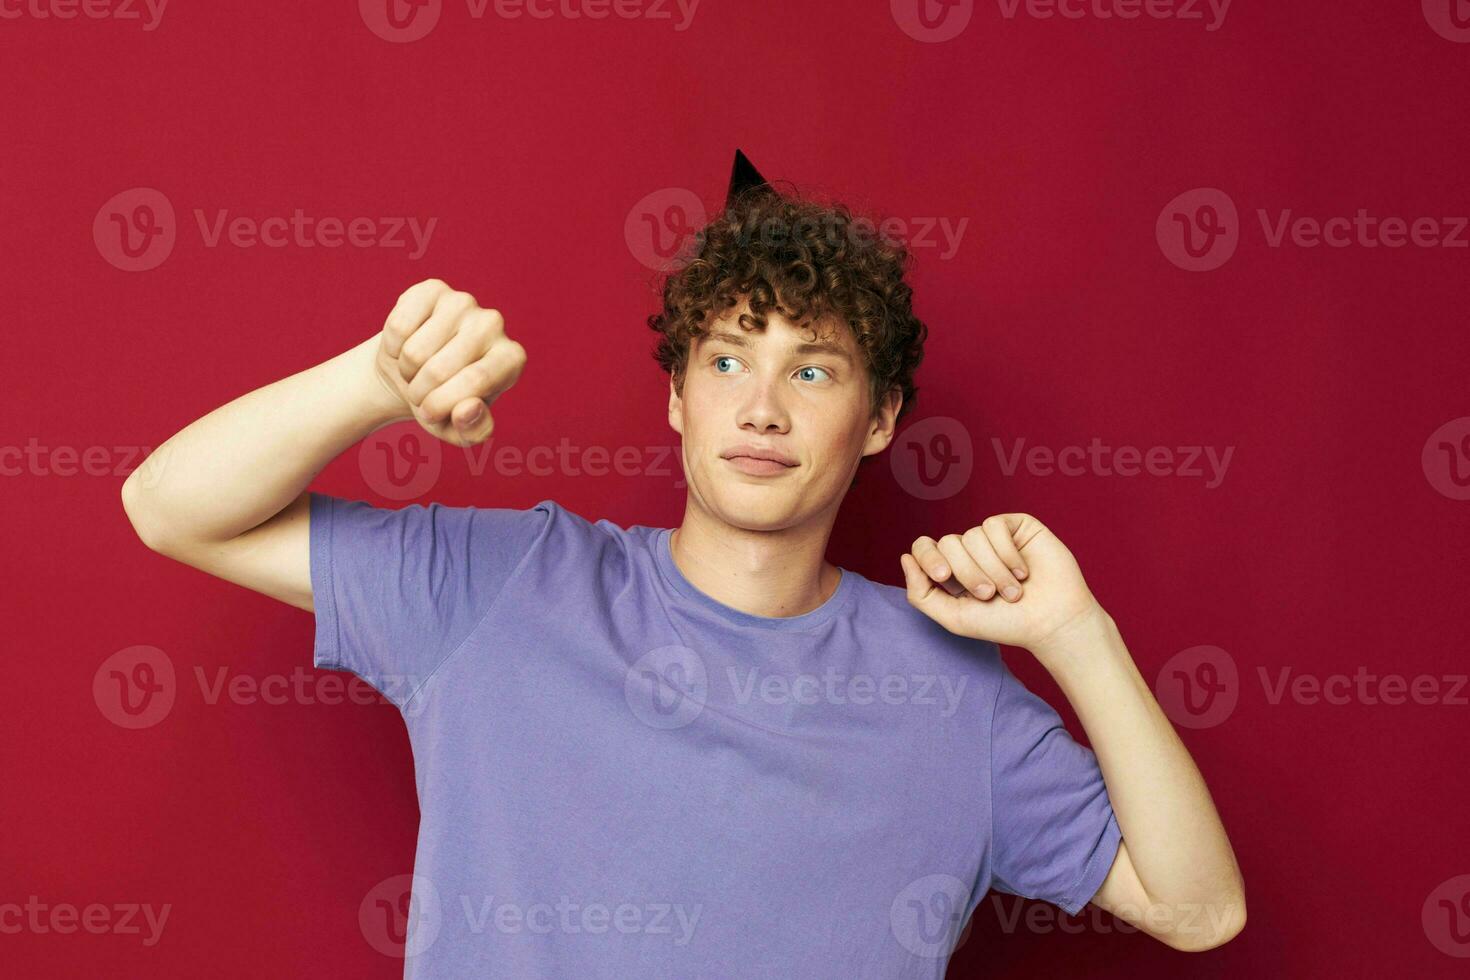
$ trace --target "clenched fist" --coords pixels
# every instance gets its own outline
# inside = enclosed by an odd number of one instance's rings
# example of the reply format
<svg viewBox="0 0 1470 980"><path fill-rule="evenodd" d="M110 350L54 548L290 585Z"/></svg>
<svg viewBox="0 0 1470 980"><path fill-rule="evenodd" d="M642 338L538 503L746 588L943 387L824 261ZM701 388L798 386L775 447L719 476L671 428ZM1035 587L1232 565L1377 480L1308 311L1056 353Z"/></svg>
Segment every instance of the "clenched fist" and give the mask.
<svg viewBox="0 0 1470 980"><path fill-rule="evenodd" d="M375 362L379 379L402 401L422 427L436 437L457 446L475 445L488 438L494 427L488 406L517 381L528 358L522 345L506 336L503 318L497 310L481 308L471 294L454 290L441 280L429 279L412 286L399 297L384 326Z"/></svg>

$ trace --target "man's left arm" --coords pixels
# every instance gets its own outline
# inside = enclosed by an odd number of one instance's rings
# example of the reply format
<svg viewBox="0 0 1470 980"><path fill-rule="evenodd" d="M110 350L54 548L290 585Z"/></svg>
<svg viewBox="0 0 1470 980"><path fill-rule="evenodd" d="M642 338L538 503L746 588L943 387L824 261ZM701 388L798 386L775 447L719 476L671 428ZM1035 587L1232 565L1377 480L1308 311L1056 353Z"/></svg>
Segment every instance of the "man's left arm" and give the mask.
<svg viewBox="0 0 1470 980"><path fill-rule="evenodd" d="M1029 514L1000 514L963 533L916 539L912 552L901 557L911 604L955 634L1026 649L1047 669L1073 707L1091 742L1124 840L1093 903L1174 948L1191 951L1210 949L1236 936L1246 920L1243 880L1230 843L1200 772L1135 665L1115 623L1090 592L1070 551L1050 530Z"/></svg>

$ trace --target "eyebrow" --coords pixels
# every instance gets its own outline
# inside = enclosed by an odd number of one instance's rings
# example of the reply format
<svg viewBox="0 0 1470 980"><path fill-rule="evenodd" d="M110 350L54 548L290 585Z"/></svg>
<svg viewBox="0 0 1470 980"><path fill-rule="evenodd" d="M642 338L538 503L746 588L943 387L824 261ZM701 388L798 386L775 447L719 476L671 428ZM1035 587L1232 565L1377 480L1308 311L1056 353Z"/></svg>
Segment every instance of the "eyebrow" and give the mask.
<svg viewBox="0 0 1470 980"><path fill-rule="evenodd" d="M831 340L814 342L804 342L793 347L793 351L798 354L828 354L839 358L851 365L854 358L841 346ZM702 339L709 342L723 342L739 348L751 349L756 345L748 336L722 331L714 331L705 335Z"/></svg>

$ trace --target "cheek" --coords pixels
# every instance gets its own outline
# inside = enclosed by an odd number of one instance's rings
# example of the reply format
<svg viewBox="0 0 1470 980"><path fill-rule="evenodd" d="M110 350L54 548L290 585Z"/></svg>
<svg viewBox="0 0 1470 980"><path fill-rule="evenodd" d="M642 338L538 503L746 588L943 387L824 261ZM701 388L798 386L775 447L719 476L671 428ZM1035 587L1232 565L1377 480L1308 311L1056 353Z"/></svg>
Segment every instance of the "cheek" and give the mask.
<svg viewBox="0 0 1470 980"><path fill-rule="evenodd" d="M692 444L703 442L704 434L714 430L721 415L722 408L716 393L711 391L709 386L686 383L682 398L684 438Z"/></svg>

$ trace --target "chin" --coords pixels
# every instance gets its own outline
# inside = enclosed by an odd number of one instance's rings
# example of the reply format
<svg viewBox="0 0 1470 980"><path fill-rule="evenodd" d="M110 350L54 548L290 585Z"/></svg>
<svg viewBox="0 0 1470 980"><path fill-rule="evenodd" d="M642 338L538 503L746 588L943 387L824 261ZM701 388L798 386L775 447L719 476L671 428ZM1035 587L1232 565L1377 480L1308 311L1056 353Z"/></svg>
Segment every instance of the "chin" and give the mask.
<svg viewBox="0 0 1470 980"><path fill-rule="evenodd" d="M817 509L802 485L755 482L724 481L701 494L711 512L729 525L751 531L771 531L782 530L802 523Z"/></svg>

